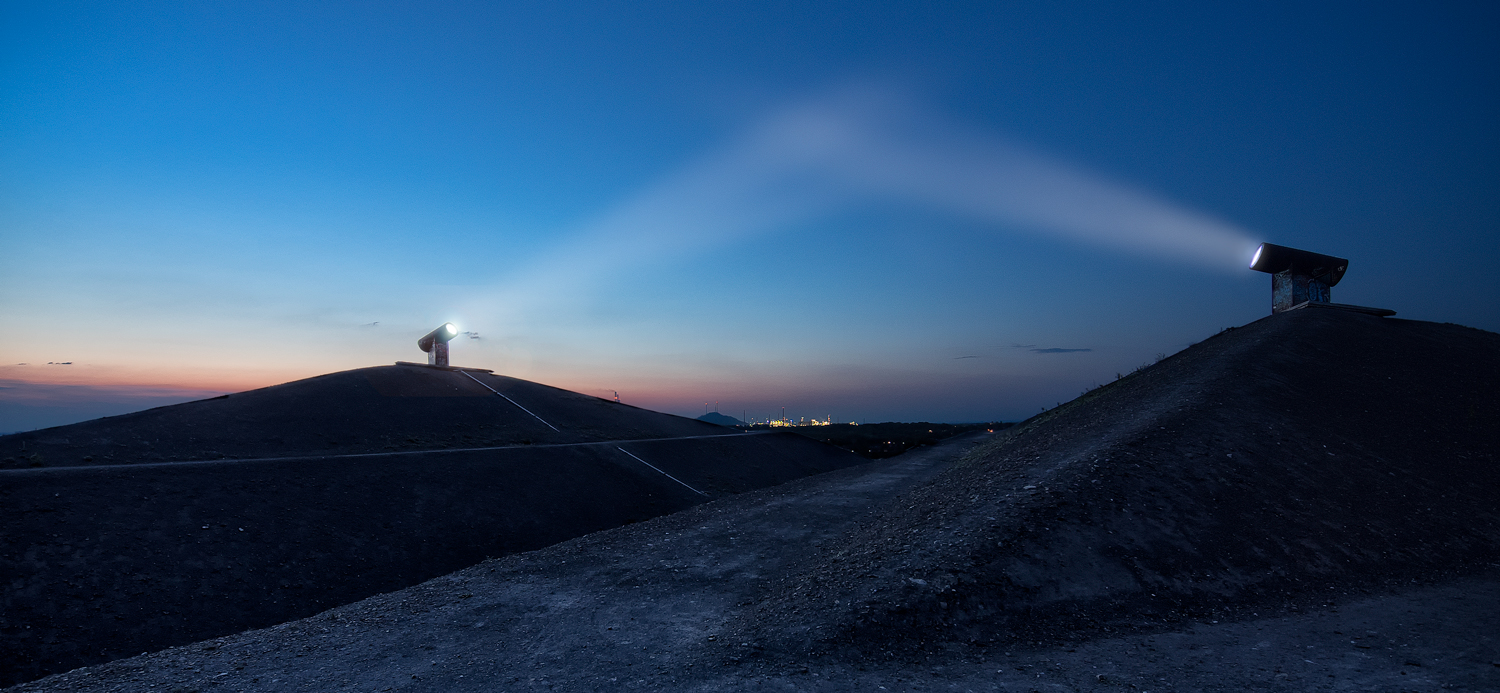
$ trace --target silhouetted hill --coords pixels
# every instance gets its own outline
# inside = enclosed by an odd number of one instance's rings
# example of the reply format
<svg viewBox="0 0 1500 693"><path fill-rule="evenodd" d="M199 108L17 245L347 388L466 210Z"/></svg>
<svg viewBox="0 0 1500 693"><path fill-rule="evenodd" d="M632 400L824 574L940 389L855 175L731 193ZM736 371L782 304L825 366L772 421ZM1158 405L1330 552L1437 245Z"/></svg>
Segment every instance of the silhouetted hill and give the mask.
<svg viewBox="0 0 1500 693"><path fill-rule="evenodd" d="M240 393L74 424L0 437L0 468L45 467L278 456L351 454L468 447L589 442L610 439L672 437L723 433L700 422L487 372L395 365L344 371Z"/></svg>
<svg viewBox="0 0 1500 693"><path fill-rule="evenodd" d="M788 647L892 648L892 643L991 642L1035 635L1072 637L1191 618L1246 616L1255 610L1408 579L1466 571L1500 558L1500 335L1455 325L1382 318L1344 311L1310 309L1278 314L1215 336L1151 367L1032 419L926 484L899 498L838 541L829 542L805 570L784 575L772 598L742 619L745 630ZM784 629L790 621L815 625L793 636Z"/></svg>
<svg viewBox="0 0 1500 693"><path fill-rule="evenodd" d="M25 691L252 688L355 691L395 688L475 692L529 686L577 692L621 688L695 690L1051 689L1316 690L1498 689L1492 651L1500 535L1500 335L1454 326L1308 308L1275 315L1206 340L1162 362L1001 433L977 432L894 458L762 489L475 566L400 592L376 596L302 621L77 671L22 687Z"/></svg>
<svg viewBox="0 0 1500 693"><path fill-rule="evenodd" d="M745 425L739 419L716 412L710 412L696 418L696 420L714 424L720 426L731 427Z"/></svg>
<svg viewBox="0 0 1500 693"><path fill-rule="evenodd" d="M502 376L414 366L391 366L342 372L223 397L5 437L0 446L19 468L0 470L0 624L0 685L119 657L299 618L380 592L396 590L483 560L658 516L717 498L863 462L851 454L787 433L746 433Z"/></svg>

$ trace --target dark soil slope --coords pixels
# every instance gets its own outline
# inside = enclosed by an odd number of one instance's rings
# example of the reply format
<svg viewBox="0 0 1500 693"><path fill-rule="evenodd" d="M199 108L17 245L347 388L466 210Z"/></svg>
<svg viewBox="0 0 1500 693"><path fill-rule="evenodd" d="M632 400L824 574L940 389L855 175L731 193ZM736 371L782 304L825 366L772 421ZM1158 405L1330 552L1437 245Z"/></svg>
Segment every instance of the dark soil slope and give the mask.
<svg viewBox="0 0 1500 693"><path fill-rule="evenodd" d="M1224 618L1274 606L1294 606L1379 585L1464 571L1500 559L1500 335L1453 325L1397 320L1332 310L1301 310L1272 316L1211 338L1165 361L1034 419L893 502L783 578L776 595L739 620L743 636L790 652L850 648L870 655L924 645L1077 637L1142 626L1156 627L1186 618Z"/></svg>
<svg viewBox="0 0 1500 693"><path fill-rule="evenodd" d="M349 454L464 447L583 442L618 439L722 434L723 428L518 379L477 371L394 365L345 371L230 395L36 431L0 436L0 469L319 454Z"/></svg>
<svg viewBox="0 0 1500 693"><path fill-rule="evenodd" d="M1011 427L1011 423L1000 422L953 424L918 422L886 422L873 424L836 424L820 426L797 426L786 429L804 436L841 448L870 459L882 459L897 456L917 447L935 445L945 439L972 431L984 430L992 432Z"/></svg>
<svg viewBox="0 0 1500 693"><path fill-rule="evenodd" d="M458 372L412 367L389 367L339 373L267 389L40 432L49 465L94 451L92 464L0 470L0 686L93 663L303 617L374 594L402 588L481 561L683 509L717 498L859 463L852 454L790 434L748 434L508 378L474 374L516 401L506 401ZM450 448L345 455L300 455L324 439L341 451L425 444ZM262 454L264 458L158 461L195 452ZM515 440L530 444L458 448L466 442L493 443Z"/></svg>
<svg viewBox="0 0 1500 693"><path fill-rule="evenodd" d="M286 624L82 669L21 686L20 691L351 691L875 690L1270 691L1500 690L1496 597L1500 594L1500 476L1496 470L1500 336L1461 327L1299 310L1223 334L1012 430L959 437L894 458L757 490L476 565L434 580ZM661 441L625 449L656 461Z"/></svg>

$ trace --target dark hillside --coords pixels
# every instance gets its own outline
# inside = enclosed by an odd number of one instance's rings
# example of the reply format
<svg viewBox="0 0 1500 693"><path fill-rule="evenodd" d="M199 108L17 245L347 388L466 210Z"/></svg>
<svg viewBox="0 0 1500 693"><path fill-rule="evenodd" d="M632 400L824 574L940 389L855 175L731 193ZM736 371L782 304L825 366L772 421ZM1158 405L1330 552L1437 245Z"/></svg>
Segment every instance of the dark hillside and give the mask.
<svg viewBox="0 0 1500 693"><path fill-rule="evenodd" d="M909 644L1070 637L1198 617L1231 618L1274 607L1298 606L1390 583L1464 572L1500 559L1500 335L1453 325L1386 319L1335 310L1303 310L1276 315L1218 335L1154 366L1028 421L929 482L896 499L781 581L773 597L740 620L746 639L764 639L786 649L852 647L870 653L897 651Z"/></svg>
<svg viewBox="0 0 1500 693"><path fill-rule="evenodd" d="M0 469L279 456L353 454L468 447L587 442L613 439L722 434L724 430L704 423L496 374L395 365L344 371L230 395L36 431L0 436Z"/></svg>
<svg viewBox="0 0 1500 693"><path fill-rule="evenodd" d="M645 520L719 498L862 462L841 450L786 433L746 433L505 377L474 373L475 378L514 399L510 402L459 372L398 365L338 373L265 389L0 439L16 455L21 444L42 464L0 471L0 686L142 652L283 622L436 577L492 557L532 550L587 533Z"/></svg>
<svg viewBox="0 0 1500 693"><path fill-rule="evenodd" d="M1226 690L1301 691L1500 689L1495 617L1500 588L1499 335L1453 326L1308 310L1280 314L1226 333L1009 430L966 434L892 458L767 487L492 561L290 623L76 670L19 687L23 691L111 693L129 690L420 691L779 690L862 691L881 690ZM740 447L673 456L676 444L736 441L728 436L582 448L553 462L572 479L619 478L555 492L596 518L609 488L661 480L630 464L620 447L693 484L729 483L726 472L755 473L773 457ZM483 501L427 537L479 535L456 522L540 490L530 479L546 471L530 447L511 460L463 460L464 453L429 453L423 482L456 477L462 493ZM233 532L234 525L199 523L192 506L176 536ZM330 566L412 539L402 535L326 560ZM647 491L656 502L691 502L689 493L665 483ZM78 539L50 556L62 565L92 548ZM533 471L485 480L482 468L509 464ZM795 440L826 452L835 449L794 435L743 437L747 441ZM67 475L75 469L3 471L4 475ZM57 499L39 488L27 498L40 510ZM319 501L341 509L358 506L356 495ZM176 590L169 575L135 590ZM308 589L312 581L276 587L278 596ZM311 553L289 541L288 555ZM401 495L394 507L420 505Z"/></svg>
<svg viewBox="0 0 1500 693"><path fill-rule="evenodd" d="M887 422L872 424L836 424L821 426L797 426L784 429L849 451L869 459L882 459L900 455L916 447L935 445L944 439L974 431L1000 431L1014 424L999 422L955 424L920 422Z"/></svg>

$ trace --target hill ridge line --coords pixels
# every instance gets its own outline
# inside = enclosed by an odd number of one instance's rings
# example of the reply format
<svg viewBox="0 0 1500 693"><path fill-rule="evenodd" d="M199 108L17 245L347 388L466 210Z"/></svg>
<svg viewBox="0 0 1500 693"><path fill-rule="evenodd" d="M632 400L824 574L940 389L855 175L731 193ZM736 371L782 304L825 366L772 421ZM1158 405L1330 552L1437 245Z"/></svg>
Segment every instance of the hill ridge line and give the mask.
<svg viewBox="0 0 1500 693"><path fill-rule="evenodd" d="M1111 390L1141 386L1144 379L1165 378L1169 391L1150 399L1149 406L1133 409L1128 415L1115 419L1105 432L1089 444L1070 450L1058 450L1048 445L1046 451L1053 454L1053 459L1043 461L1040 455L1031 459L1026 466L1026 475L1038 485L1057 480L1058 476L1068 471L1074 463L1095 457L1147 432L1151 426L1175 422L1183 410L1190 410L1204 403L1213 384L1235 377L1236 366L1245 355L1263 347L1263 340L1221 343L1222 352L1211 356L1193 348L1203 346L1231 332L1227 330L1210 336L1129 375L1098 387L1045 413L1016 425L1010 435L998 437L970 454L989 454L1004 446L1016 444L1055 418L1068 416L1098 397L1112 395ZM1167 373L1157 365L1183 359L1200 362L1188 378L1176 378L1180 373ZM1286 330L1287 321L1268 321L1263 318L1233 330L1243 330L1262 322L1279 334ZM1201 364L1213 364L1219 366L1206 373Z"/></svg>

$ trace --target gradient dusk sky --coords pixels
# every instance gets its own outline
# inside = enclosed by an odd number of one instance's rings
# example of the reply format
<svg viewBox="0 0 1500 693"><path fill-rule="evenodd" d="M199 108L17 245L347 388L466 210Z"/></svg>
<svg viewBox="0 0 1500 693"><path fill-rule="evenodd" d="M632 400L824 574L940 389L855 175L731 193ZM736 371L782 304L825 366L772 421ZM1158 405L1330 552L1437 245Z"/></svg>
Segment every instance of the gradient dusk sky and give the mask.
<svg viewBox="0 0 1500 693"><path fill-rule="evenodd" d="M414 340L445 320L470 333L453 344L453 362L692 417L715 405L730 416L943 421L1020 420L1153 359L1269 313L1270 277L1245 269L1257 243L1267 241L1351 258L1334 301L1393 308L1403 317L1500 330L1500 15L1495 3L757 3L501 3L3 3L0 52L0 432L26 430L423 356Z"/></svg>

